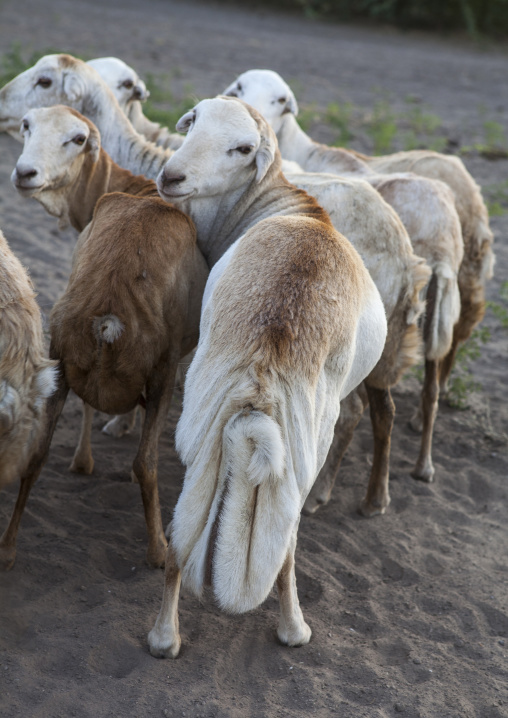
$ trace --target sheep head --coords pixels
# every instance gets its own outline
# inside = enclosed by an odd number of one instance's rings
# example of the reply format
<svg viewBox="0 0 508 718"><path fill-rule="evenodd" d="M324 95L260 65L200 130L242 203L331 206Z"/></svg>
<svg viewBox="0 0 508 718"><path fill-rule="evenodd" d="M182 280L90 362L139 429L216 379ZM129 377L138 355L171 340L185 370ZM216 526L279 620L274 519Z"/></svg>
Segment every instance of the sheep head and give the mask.
<svg viewBox="0 0 508 718"><path fill-rule="evenodd" d="M121 60L114 57L107 57L90 60L87 64L96 70L114 94L124 112L128 114L129 106L132 102L137 101L143 102L147 100L150 94L145 84L133 69Z"/></svg>
<svg viewBox="0 0 508 718"><path fill-rule="evenodd" d="M84 105L88 101L93 101L91 96L94 85L104 83L96 71L81 60L65 54L44 56L33 66L16 77L0 90L0 132L17 133L22 118L31 108L47 107L59 104L67 105L81 112L85 111Z"/></svg>
<svg viewBox="0 0 508 718"><path fill-rule="evenodd" d="M279 170L281 161L274 132L259 113L240 100L228 97L219 97L212 99L203 100L179 120L176 127L178 131L188 133L182 145L169 160L159 175L157 182L159 192L164 199L172 202L191 197L218 197L254 182L260 183L273 166Z"/></svg>
<svg viewBox="0 0 508 718"><path fill-rule="evenodd" d="M283 122L283 116L289 113L298 115L298 107L295 96L282 77L272 70L251 70L242 74L225 90L224 95L239 98L259 111L270 124L277 134Z"/></svg>
<svg viewBox="0 0 508 718"><path fill-rule="evenodd" d="M79 176L86 158L93 162L97 161L100 151L100 134L93 123L71 108L58 105L54 107L31 109L23 118L20 131L24 139L24 148L11 175L11 181L19 192L26 196L34 196L46 209L49 213L62 219L66 210L65 194L69 186L74 184Z"/></svg>

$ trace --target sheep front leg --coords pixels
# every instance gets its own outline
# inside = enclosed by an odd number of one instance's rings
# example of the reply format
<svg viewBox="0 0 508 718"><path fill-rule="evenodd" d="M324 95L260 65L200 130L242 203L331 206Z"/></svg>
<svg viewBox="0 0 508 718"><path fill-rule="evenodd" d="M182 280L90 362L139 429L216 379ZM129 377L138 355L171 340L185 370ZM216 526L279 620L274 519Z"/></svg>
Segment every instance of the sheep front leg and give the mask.
<svg viewBox="0 0 508 718"><path fill-rule="evenodd" d="M70 466L71 471L88 475L92 473L94 465L94 461L92 455L91 440L92 422L94 410L91 406L84 402L83 403L82 423L78 445L75 451L73 459Z"/></svg>
<svg viewBox="0 0 508 718"><path fill-rule="evenodd" d="M437 412L439 395L439 362L427 360L425 363L425 376L421 399L421 404L423 425L420 452L415 468L411 474L413 478L427 482L433 482L434 470L431 453L434 424Z"/></svg>
<svg viewBox="0 0 508 718"><path fill-rule="evenodd" d="M368 403L367 395L363 384L354 391L349 394L341 403L340 415L335 427L333 440L325 463L321 469L315 482L306 500L302 510L305 515L313 515L320 506L328 503L339 472L342 460L352 440L355 430Z"/></svg>
<svg viewBox="0 0 508 718"><path fill-rule="evenodd" d="M391 442L391 434L394 420L395 408L389 388L379 389L366 384L370 407L370 412L374 438L374 448L373 463L366 495L359 507L359 512L366 517L370 517L384 513L390 502L389 489L389 465Z"/></svg>
<svg viewBox="0 0 508 718"><path fill-rule="evenodd" d="M139 482L141 491L149 539L147 553L147 560L150 566L155 567L164 566L167 544L163 528L159 499L157 473L159 439L165 424L171 401L178 359L173 356L169 362L162 362L152 372L147 382L146 389L146 411L139 448L133 464L133 475Z"/></svg>
<svg viewBox="0 0 508 718"><path fill-rule="evenodd" d="M7 571L13 567L16 555L16 541L22 515L31 490L36 481L47 458L53 434L59 417L63 409L69 389L61 367L56 390L47 400L45 414L44 429L37 447L33 453L26 469L21 476L18 497L8 526L0 539L0 569Z"/></svg>
<svg viewBox="0 0 508 718"><path fill-rule="evenodd" d="M288 553L281 570L278 575L276 583L279 597L280 609L280 619L277 633L281 643L294 647L307 644L310 640L312 633L311 629L305 621L300 606L297 591L295 569L296 530L294 531Z"/></svg>
<svg viewBox="0 0 508 718"><path fill-rule="evenodd" d="M157 658L176 658L180 650L181 640L179 633L178 608L178 600L181 581L181 575L171 541L167 549L165 563L165 581L161 608L154 626L148 635L149 648L151 655Z"/></svg>

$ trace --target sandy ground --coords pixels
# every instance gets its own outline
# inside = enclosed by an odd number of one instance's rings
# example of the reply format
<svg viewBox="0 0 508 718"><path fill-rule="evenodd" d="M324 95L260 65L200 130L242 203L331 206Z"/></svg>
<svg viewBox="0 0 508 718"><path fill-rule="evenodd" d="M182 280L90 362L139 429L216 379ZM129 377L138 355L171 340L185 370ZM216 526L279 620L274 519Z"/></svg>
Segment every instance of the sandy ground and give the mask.
<svg viewBox="0 0 508 718"><path fill-rule="evenodd" d="M427 486L409 478L419 440L406 426L418 398L417 379L407 379L394 391L397 413L393 439L390 508L385 516L365 521L356 512L370 469L371 433L366 416L358 429L331 503L312 518L302 518L297 555L297 580L303 611L314 633L310 645L299 649L282 648L274 635L279 613L275 594L250 615L231 617L220 613L207 599L202 604L184 592L179 608L183 646L179 660L158 661L148 654L146 636L159 609L163 575L145 565L146 536L138 486L128 482L138 434L116 441L98 432L105 418L96 416L93 440L96 465L92 477L80 477L68 471L79 427L79 402L70 399L54 438L50 458L30 498L20 531L17 563L10 573L0 575L0 716L7 718L198 716L300 716L462 718L508 717L508 529L506 520L508 459L502 433L507 431L508 333L488 317L493 336L473 370L482 387L468 411L458 412L441 403L434 448L437 483ZM484 52L443 39L343 27L230 7L154 0L123 3L3 0L0 4L0 54L18 40L27 52L52 47L91 56L118 55L142 73L173 71L182 85L189 81L199 96L216 95L240 72L251 67L271 67L299 84L299 98L322 107L344 97L366 108L373 104L377 87L390 91L396 106L411 92L446 120L447 131L466 145L478 129L478 105L506 127L508 115L507 57L495 51ZM21 147L9 137L0 136L0 225L15 252L29 268L45 313L66 286L75 233L62 233L38 205L18 199L8 179ZM172 443L180 404L177 396L161 446L160 485L164 521L169 520L184 476ZM487 295L495 300L508 269L508 217L495 218L497 267ZM490 184L506 179L508 162L472 158L466 162L479 183ZM0 522L4 526L13 507L17 486L0 495Z"/></svg>

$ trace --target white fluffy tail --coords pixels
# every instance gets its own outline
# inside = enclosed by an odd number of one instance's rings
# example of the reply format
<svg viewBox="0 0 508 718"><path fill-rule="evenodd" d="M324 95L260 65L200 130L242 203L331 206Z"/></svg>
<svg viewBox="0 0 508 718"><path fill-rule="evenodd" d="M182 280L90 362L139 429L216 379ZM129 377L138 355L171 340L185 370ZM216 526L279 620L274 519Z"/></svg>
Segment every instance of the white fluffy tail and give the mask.
<svg viewBox="0 0 508 718"><path fill-rule="evenodd" d="M110 314L102 317L95 318L93 324L95 336L99 344L104 341L110 344L120 337L124 329L124 325L117 316Z"/></svg>
<svg viewBox="0 0 508 718"><path fill-rule="evenodd" d="M425 357L430 360L436 360L444 357L450 349L453 336L453 329L459 317L461 304L457 276L446 263L438 263L432 269L432 277L427 290L427 304L424 329Z"/></svg>
<svg viewBox="0 0 508 718"><path fill-rule="evenodd" d="M205 581L211 583L215 598L222 609L232 613L241 613L255 608L268 596L286 557L292 534L297 525L300 511L300 495L294 474L286 465L286 453L279 425L271 417L259 410L246 409L230 417L222 431L222 456L219 467L217 462L211 462L218 471L214 478L215 489L212 501L204 506L209 515L200 517L202 506L196 506L196 495L191 470L186 478L181 496L176 507L172 527L172 539L180 561L184 585L200 594ZM198 537L193 529L201 519L206 525Z"/></svg>

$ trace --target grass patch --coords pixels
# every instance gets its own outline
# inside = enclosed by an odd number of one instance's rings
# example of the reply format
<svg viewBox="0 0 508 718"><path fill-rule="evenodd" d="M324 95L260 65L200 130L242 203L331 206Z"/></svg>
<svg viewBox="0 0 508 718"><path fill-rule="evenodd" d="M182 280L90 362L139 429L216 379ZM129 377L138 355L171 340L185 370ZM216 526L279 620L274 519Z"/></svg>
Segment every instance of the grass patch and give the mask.
<svg viewBox="0 0 508 718"><path fill-rule="evenodd" d="M338 131L336 139L332 142L332 146L348 147L353 135L350 129L350 125L353 106L349 101L344 103L330 103L325 111L324 120L328 125Z"/></svg>
<svg viewBox="0 0 508 718"><path fill-rule="evenodd" d="M395 113L392 110L389 103L386 99L382 99L375 102L371 118L367 123L366 131L373 141L373 153L376 155L387 153L392 149L392 144L398 130Z"/></svg>
<svg viewBox="0 0 508 718"><path fill-rule="evenodd" d="M508 209L508 179L506 181L487 186L483 188L486 201L487 208L490 216L503 216Z"/></svg>
<svg viewBox="0 0 508 718"><path fill-rule="evenodd" d="M158 123L162 126L166 127L173 131L180 117L195 105L199 100L193 92L192 86L188 85L185 86L183 95L179 97L171 90L171 85L172 77L169 75L163 75L157 76L148 74L146 78L146 85L150 92L150 97L143 106L143 112L150 120Z"/></svg>

